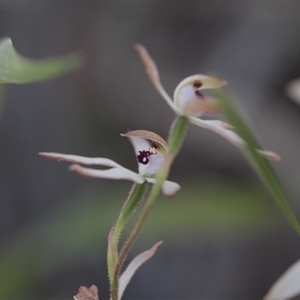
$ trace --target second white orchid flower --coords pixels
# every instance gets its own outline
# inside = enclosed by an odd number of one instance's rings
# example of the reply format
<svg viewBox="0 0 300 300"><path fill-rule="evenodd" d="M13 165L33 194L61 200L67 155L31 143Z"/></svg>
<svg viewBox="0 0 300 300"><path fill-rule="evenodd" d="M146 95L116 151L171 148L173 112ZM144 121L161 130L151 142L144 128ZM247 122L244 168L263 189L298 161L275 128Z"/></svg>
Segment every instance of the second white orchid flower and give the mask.
<svg viewBox="0 0 300 300"><path fill-rule="evenodd" d="M170 97L164 89L160 81L159 73L155 63L144 46L137 44L135 47L145 67L147 73L154 86L161 96L165 99L168 104L177 115L187 117L192 124L208 129L222 136L236 146L240 148L245 148L246 146L245 142L233 131L233 126L222 121L218 120L205 120L198 118L200 116L206 113L210 114L220 112L221 108L220 104L214 99L203 95L200 91L204 89L211 89L220 88L226 85L226 81L213 77L200 74L190 76L181 81L175 89L173 99ZM262 155L269 159L276 160L280 160L280 156L276 153L271 151L256 150Z"/></svg>
<svg viewBox="0 0 300 300"><path fill-rule="evenodd" d="M287 269L284 273L274 284L271 288L268 293L263 299L264 300L284 300L293 299L299 299L299 297L295 297L300 295L300 260L296 261L291 267Z"/></svg>
<svg viewBox="0 0 300 300"><path fill-rule="evenodd" d="M129 138L133 146L138 163L138 173L134 172L107 158L93 158L66 154L46 152L38 153L42 156L60 161L65 161L75 163L68 168L74 172L83 176L95 178L118 179L128 180L140 184L146 181L150 183L155 183L155 176L162 165L164 161L164 156L168 150L168 145L166 141L156 133L144 130L135 130L121 135ZM179 184L167 180L163 182L162 191L165 196L174 196L180 189ZM110 169L100 170L82 167L78 164L91 165L89 166L98 165L108 167ZM151 139L151 143L147 141Z"/></svg>

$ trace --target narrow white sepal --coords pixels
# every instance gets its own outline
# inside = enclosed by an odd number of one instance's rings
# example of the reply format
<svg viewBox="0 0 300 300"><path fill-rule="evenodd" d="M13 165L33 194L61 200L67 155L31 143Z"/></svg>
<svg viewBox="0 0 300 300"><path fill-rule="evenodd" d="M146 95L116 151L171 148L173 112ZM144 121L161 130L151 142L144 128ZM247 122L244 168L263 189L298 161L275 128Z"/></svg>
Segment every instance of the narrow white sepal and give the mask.
<svg viewBox="0 0 300 300"><path fill-rule="evenodd" d="M177 193L181 188L179 184L178 183L166 180L163 184L162 187L162 192L165 196L170 197L172 197L176 195ZM155 184L156 180L155 178L146 178L147 181L151 183Z"/></svg>
<svg viewBox="0 0 300 300"><path fill-rule="evenodd" d="M173 101L164 89L160 81L159 73L157 67L155 63L149 54L145 47L139 44L136 44L134 48L138 53L143 63L147 73L154 86L159 93L166 101L175 113L177 113L177 109Z"/></svg>
<svg viewBox="0 0 300 300"><path fill-rule="evenodd" d="M59 161L64 161L78 164L91 165L100 165L110 167L119 168L125 168L112 160L105 158L100 158L102 157L96 158L84 157L82 156L65 154L49 152L42 152L38 154L44 157L53 159Z"/></svg>
<svg viewBox="0 0 300 300"><path fill-rule="evenodd" d="M245 146L245 142L235 133L232 130L228 129L230 125L224 122L217 120L203 120L198 118L192 117L190 117L190 121L191 123L200 127L208 129L222 136L236 146L240 148L244 148Z"/></svg>
<svg viewBox="0 0 300 300"><path fill-rule="evenodd" d="M258 154L259 153L266 158L272 160L276 161L280 161L281 160L281 156L275 152L266 150L257 150Z"/></svg>
<svg viewBox="0 0 300 300"><path fill-rule="evenodd" d="M119 300L121 299L126 288L132 277L142 264L143 264L152 257L155 253L157 249L162 243L162 241L161 241L157 243L152 247L152 248L136 256L130 263L119 278L119 285L118 298Z"/></svg>
<svg viewBox="0 0 300 300"><path fill-rule="evenodd" d="M216 120L204 120L197 118L193 117L189 117L191 123L200 127L208 129L222 136L238 148L245 149L246 145L244 140L239 137L235 132L231 130L232 126L222 121ZM268 159L277 161L280 160L280 156L276 153L275 152L257 149L257 152Z"/></svg>
<svg viewBox="0 0 300 300"><path fill-rule="evenodd" d="M113 168L105 170L98 170L89 168L81 167L80 165L74 164L69 167L69 170L75 172L80 175L93 178L99 178L114 179L118 180L119 179L127 180L138 183L140 184L144 182L145 180L142 176L130 170L123 167L119 168Z"/></svg>
<svg viewBox="0 0 300 300"><path fill-rule="evenodd" d="M289 299L294 297L300 294L300 260L299 260L291 266L275 283L271 288L268 293L264 298L264 300L278 300Z"/></svg>

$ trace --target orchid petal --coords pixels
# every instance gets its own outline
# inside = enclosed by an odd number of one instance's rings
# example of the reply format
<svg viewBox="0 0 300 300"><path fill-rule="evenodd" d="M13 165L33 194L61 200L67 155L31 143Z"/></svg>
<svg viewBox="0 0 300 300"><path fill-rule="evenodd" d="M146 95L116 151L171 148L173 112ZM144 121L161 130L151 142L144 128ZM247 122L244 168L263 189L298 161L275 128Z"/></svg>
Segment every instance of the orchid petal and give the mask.
<svg viewBox="0 0 300 300"><path fill-rule="evenodd" d="M140 167L144 165L140 164L139 165L139 169L143 170L142 171L138 173L144 176L152 176L157 173L164 162L164 156L160 153L158 152L148 157L149 161L149 162L146 166L146 168L144 168Z"/></svg>
<svg viewBox="0 0 300 300"><path fill-rule="evenodd" d="M145 130L136 130L134 131L129 132L122 134L121 135L121 136L126 137L139 137L143 139L150 140L157 143L158 145L166 151L168 150L168 145L167 143L162 137L155 133L151 131ZM145 150L145 149L146 148L142 149ZM141 143L140 141L139 143Z"/></svg>
<svg viewBox="0 0 300 300"><path fill-rule="evenodd" d="M222 80L218 78L201 74L197 74L188 77L184 79L179 83L174 92L174 99L176 99L178 94L181 90L183 88L187 86L190 86L195 88L195 90L210 89L219 88L224 86L228 83L224 80Z"/></svg>
<svg viewBox="0 0 300 300"><path fill-rule="evenodd" d="M167 180L163 182L162 188L162 192L165 196L170 197L171 197L175 196L180 189L181 189L180 185L175 182L169 181ZM154 184L156 181L156 179L154 178L146 178L147 181Z"/></svg>
<svg viewBox="0 0 300 300"><path fill-rule="evenodd" d="M209 129L222 136L233 144L239 148L243 149L247 148L245 143L236 133L231 130L232 126L224 122L217 120L202 120L197 118L191 117L190 118L190 122L197 126ZM280 156L276 153L271 151L267 151L258 149L257 151L262 155L267 158L271 160L276 160L276 161L280 160Z"/></svg>
<svg viewBox="0 0 300 300"><path fill-rule="evenodd" d="M138 163L139 174L143 175L148 174L148 176L155 175L153 174L157 173L164 160L164 158L160 151L166 152L168 149L168 145L166 141L162 137L155 133L150 131L142 130L136 130L120 135L129 138L134 148L136 155L139 155L141 151L149 151L152 146L146 139L148 139L156 143L158 151L155 149L157 152L148 157L149 161L147 165L140 163Z"/></svg>
<svg viewBox="0 0 300 300"><path fill-rule="evenodd" d="M221 106L218 102L211 98L205 97L196 91L193 86L184 86L179 92L176 98L176 104L180 110L183 115L189 116L193 115L195 116L199 116L203 113L209 113L207 114L217 113L221 111Z"/></svg>
<svg viewBox="0 0 300 300"><path fill-rule="evenodd" d="M226 81L221 80L217 78L199 74L197 75L190 76L181 81L174 91L174 102L176 106L180 111L182 115L190 116L191 115L198 115L202 113L215 113L220 111L220 105L218 102L212 101L202 95L198 90L204 89L215 88L219 88L227 84Z"/></svg>
<svg viewBox="0 0 300 300"><path fill-rule="evenodd" d="M298 104L300 104L300 78L297 78L289 82L286 86L286 92L288 97L289 97Z"/></svg>
<svg viewBox="0 0 300 300"><path fill-rule="evenodd" d="M122 166L112 160L105 158L93 158L80 156L74 155L63 154L59 153L42 152L38 154L44 157L54 159L58 161L63 161L88 165L99 165L116 168L123 168Z"/></svg>
<svg viewBox="0 0 300 300"><path fill-rule="evenodd" d="M289 299L294 297L300 294L300 260L299 260L291 266L275 283L271 288L268 293L264 298L264 300L272 300Z"/></svg>
<svg viewBox="0 0 300 300"><path fill-rule="evenodd" d="M151 146L150 142L145 139L135 136L128 136L129 139L134 149L135 154L138 155L140 150L141 151L147 150L151 148ZM120 134L123 136L126 136L124 135Z"/></svg>
<svg viewBox="0 0 300 300"><path fill-rule="evenodd" d="M257 149L258 154L259 153L266 158L272 160L276 161L280 161L281 160L281 156L275 152L274 151L264 150Z"/></svg>
<svg viewBox="0 0 300 300"><path fill-rule="evenodd" d="M173 102L173 101L164 89L160 81L159 74L158 70L155 63L149 54L145 47L137 43L134 47L138 54L143 64L150 79L154 86L161 96L165 99L168 104L173 110L176 114L178 112L177 111L176 107Z"/></svg>
<svg viewBox="0 0 300 300"><path fill-rule="evenodd" d="M132 277L142 264L143 264L152 257L155 253L157 249L162 243L162 241L156 243L152 248L136 256L127 267L120 277L119 280L119 287L118 298L119 300L121 299L126 288Z"/></svg>
<svg viewBox="0 0 300 300"><path fill-rule="evenodd" d="M231 130L232 126L224 122L217 120L203 120L198 118L190 117L190 121L191 123L200 127L205 128L211 130L227 139L228 140L236 146L240 148L244 148L245 146L245 142L235 133Z"/></svg>
<svg viewBox="0 0 300 300"><path fill-rule="evenodd" d="M116 179L120 179L132 181L140 184L144 182L145 180L142 176L130 170L123 167L114 168L106 170L98 170L89 168L81 167L80 165L74 164L69 167L69 170L75 172L80 175L93 178L97 178Z"/></svg>
<svg viewBox="0 0 300 300"><path fill-rule="evenodd" d="M134 149L136 156L139 155L139 151L146 151L151 148L151 144L146 140L142 138L134 136L128 136L129 139ZM139 174L144 174L144 171L147 167L148 166L140 163L138 163L138 168Z"/></svg>

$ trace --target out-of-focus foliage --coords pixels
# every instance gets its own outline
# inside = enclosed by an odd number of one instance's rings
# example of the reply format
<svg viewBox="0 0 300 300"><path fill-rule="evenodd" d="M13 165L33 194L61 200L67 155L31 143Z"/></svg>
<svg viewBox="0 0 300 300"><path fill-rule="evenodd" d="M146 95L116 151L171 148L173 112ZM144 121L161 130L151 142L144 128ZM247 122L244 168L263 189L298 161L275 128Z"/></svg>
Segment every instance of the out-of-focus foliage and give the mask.
<svg viewBox="0 0 300 300"><path fill-rule="evenodd" d="M101 190L89 191L66 201L68 204L65 209L60 208L50 219L43 220L20 232L17 236L11 237L11 242L1 251L0 268L1 287L0 298L7 299L26 298L26 293L30 294L30 290L38 285L43 278L50 276L60 268L67 268L80 262L80 257L87 256L91 249L96 249L97 254L104 260L106 249L106 237L112 222L116 216L120 202L113 199L123 199L126 190L122 188L117 191ZM262 234L271 230L279 222L269 203L264 200L265 196L262 191L245 184L238 186L225 185L221 183L213 183L200 186L196 183L183 183L184 188L175 199L161 199L153 212L145 229L145 234L147 241L168 238L168 243L162 247L170 247L182 242L182 235L188 241L198 240L198 236L205 240L205 236L228 237L232 239L239 239ZM70 209L70 202L76 203ZM105 202L99 200L99 195L103 198Z"/></svg>
<svg viewBox="0 0 300 300"><path fill-rule="evenodd" d="M4 84L10 83L19 84L23 84L43 81L51 79L64 73L78 68L82 66L84 61L82 53L74 53L58 57L54 57L45 59L29 59L19 54L15 49L10 38L6 37L1 39L0 40L0 112L0 116L1 116L4 94Z"/></svg>
<svg viewBox="0 0 300 300"><path fill-rule="evenodd" d="M0 83L15 83L19 84L28 83L47 80L54 77L71 70L73 70L81 66L83 62L83 58L81 54L75 53L59 57L36 60L26 58L16 52L15 48L13 47L11 39L6 37L0 40Z"/></svg>

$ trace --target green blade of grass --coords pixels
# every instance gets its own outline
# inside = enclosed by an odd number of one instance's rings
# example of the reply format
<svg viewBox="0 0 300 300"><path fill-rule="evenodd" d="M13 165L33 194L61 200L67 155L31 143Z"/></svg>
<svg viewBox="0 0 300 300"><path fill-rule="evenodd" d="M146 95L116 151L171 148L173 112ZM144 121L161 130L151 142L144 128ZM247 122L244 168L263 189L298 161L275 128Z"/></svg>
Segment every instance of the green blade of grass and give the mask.
<svg viewBox="0 0 300 300"><path fill-rule="evenodd" d="M83 56L79 53L74 53L58 57L55 57L47 59L29 59L19 54L15 49L10 38L5 37L0 40L0 83L12 83L21 84L34 82L47 80L64 73L80 67L83 63Z"/></svg>
<svg viewBox="0 0 300 300"><path fill-rule="evenodd" d="M249 127L227 94L223 91L218 91L217 94L218 99L220 100L225 110L225 114L230 122L235 128L240 137L244 140L247 146L247 151L252 162L254 168L262 180L276 200L287 220L297 233L300 237L300 226L296 217L288 202L279 180L274 171L269 161L257 152L256 149L261 149L261 147L256 139L252 133Z"/></svg>

